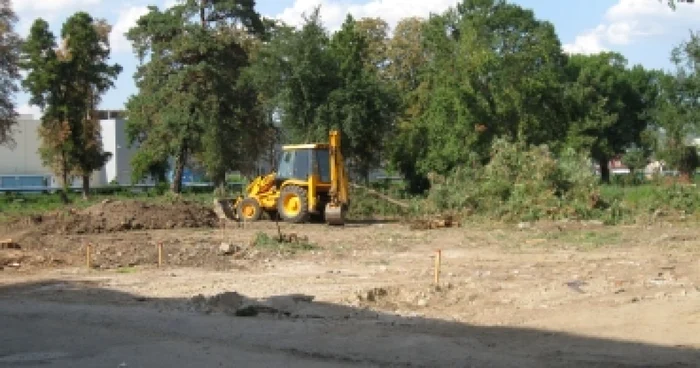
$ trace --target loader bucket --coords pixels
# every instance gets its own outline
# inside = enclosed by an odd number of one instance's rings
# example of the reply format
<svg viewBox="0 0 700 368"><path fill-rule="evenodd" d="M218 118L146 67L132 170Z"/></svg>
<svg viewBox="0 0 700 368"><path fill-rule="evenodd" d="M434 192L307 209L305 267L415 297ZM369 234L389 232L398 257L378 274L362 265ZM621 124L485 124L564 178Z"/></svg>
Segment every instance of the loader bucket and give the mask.
<svg viewBox="0 0 700 368"><path fill-rule="evenodd" d="M235 220L236 218L235 210L234 205L235 199L229 198L222 199L214 199L214 210L217 215L220 219L224 219Z"/></svg>

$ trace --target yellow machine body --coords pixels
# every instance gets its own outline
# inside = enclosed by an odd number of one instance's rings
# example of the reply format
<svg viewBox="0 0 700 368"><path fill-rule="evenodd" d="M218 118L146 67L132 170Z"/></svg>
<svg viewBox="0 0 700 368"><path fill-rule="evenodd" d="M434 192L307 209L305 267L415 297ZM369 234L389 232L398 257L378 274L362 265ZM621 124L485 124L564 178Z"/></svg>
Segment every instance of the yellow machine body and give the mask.
<svg viewBox="0 0 700 368"><path fill-rule="evenodd" d="M234 207L238 219L245 221L258 221L264 211L273 216L278 216L285 221L297 223L306 222L312 216L322 216L329 225L342 225L345 221L345 214L349 205L349 183L344 161L341 151L340 133L334 130L329 133L329 143L321 143L286 145L282 147L282 156L276 171L256 178L246 187L245 194L234 202Z"/></svg>

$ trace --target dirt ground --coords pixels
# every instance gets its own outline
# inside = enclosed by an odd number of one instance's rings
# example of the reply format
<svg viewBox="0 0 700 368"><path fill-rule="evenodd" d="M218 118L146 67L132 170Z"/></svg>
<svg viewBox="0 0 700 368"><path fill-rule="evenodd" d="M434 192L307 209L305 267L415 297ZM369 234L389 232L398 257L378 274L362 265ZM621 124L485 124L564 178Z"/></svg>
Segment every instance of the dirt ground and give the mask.
<svg viewBox="0 0 700 368"><path fill-rule="evenodd" d="M165 360L154 363L154 354L165 354L167 347L150 350L135 347L157 343L140 335L177 341L178 351L190 351L188 364L214 365L213 357L227 357L226 346L235 346L261 365L319 366L632 367L700 367L700 226L692 224L658 222L647 226L607 227L597 223L566 222L510 225L477 225L466 223L457 228L418 230L401 223L375 221L353 222L340 229L319 224L295 225L281 224L278 231L303 238L304 247L273 242L278 230L273 221L219 228L216 217L204 208L145 208L123 228L118 220L97 220L125 205L108 202L79 214L98 226L77 225L75 218L19 222L0 228L0 239L11 238L19 247L0 249L0 312L17 324L14 344L0 344L0 365L21 362L29 365L49 362L57 366L94 366L96 359L117 359L113 350L87 358L73 354L79 347L56 346L55 338L34 346L29 334L34 329L50 336L52 330L36 321L52 321L56 334L88 334L81 329L68 328L78 322L117 341L134 339L129 366L173 366ZM441 250L439 285L435 286L435 255ZM91 270L86 268L86 246L92 243ZM111 335L114 324L122 325L121 340ZM106 347L85 342L84 350L100 351ZM211 347L205 357L193 348L202 344ZM162 244L163 267L158 268L158 244ZM255 243L261 232L268 235L268 241ZM229 326L223 331L202 326ZM112 218L130 219L124 212Z"/></svg>

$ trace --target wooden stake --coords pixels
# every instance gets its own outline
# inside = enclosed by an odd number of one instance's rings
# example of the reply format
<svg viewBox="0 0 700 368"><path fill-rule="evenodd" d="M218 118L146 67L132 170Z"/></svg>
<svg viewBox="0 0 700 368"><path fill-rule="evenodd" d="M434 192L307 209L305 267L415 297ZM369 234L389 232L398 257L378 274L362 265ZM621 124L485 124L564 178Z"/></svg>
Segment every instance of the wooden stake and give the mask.
<svg viewBox="0 0 700 368"><path fill-rule="evenodd" d="M91 269L91 250L92 246L89 242L86 246L86 267L89 269Z"/></svg>
<svg viewBox="0 0 700 368"><path fill-rule="evenodd" d="M163 244L162 242L159 242L157 246L158 252L158 267L161 267L162 265Z"/></svg>
<svg viewBox="0 0 700 368"><path fill-rule="evenodd" d="M436 253L435 259L434 274L434 281L436 286L439 286L440 281L440 277L441 257L441 250L437 250Z"/></svg>

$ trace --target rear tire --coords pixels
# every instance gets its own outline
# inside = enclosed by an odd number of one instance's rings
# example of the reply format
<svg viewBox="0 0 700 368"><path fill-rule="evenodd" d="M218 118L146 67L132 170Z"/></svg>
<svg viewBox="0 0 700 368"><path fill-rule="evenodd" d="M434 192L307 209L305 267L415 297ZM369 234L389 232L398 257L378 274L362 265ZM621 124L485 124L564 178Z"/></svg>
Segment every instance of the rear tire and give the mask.
<svg viewBox="0 0 700 368"><path fill-rule="evenodd" d="M285 222L298 223L302 223L307 222L309 217L308 206L308 197L307 192L305 189L298 186L286 186L281 190L277 205L278 212L280 216Z"/></svg>

